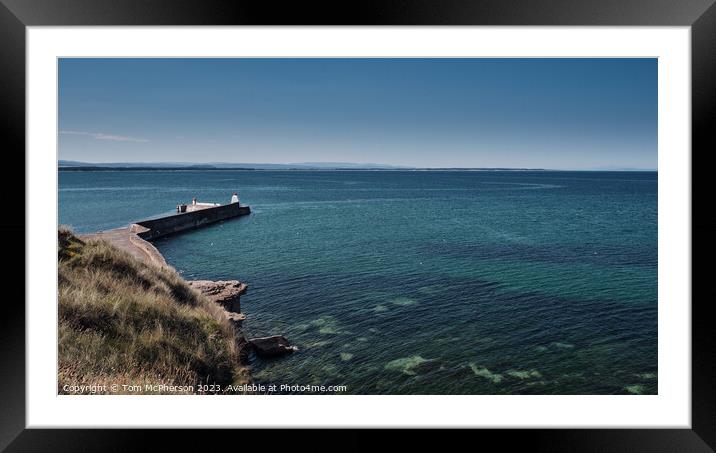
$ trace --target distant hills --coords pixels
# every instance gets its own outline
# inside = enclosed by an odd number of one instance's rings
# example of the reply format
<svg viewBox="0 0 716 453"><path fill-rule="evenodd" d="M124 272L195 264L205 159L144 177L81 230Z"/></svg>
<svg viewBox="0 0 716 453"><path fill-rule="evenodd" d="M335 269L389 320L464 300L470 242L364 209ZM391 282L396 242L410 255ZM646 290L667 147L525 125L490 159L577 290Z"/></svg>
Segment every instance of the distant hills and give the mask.
<svg viewBox="0 0 716 453"><path fill-rule="evenodd" d="M461 167L436 167L426 168L370 163L326 162L310 162L278 164L274 163L238 163L216 162L203 163L179 162L129 162L95 163L67 160L58 160L59 170L66 171L112 171L144 170L148 171L155 170L405 170L419 171L423 170L448 171L656 171L656 169L646 169L619 167L603 167L580 170L557 170L538 168L518 168L484 167L469 168Z"/></svg>
<svg viewBox="0 0 716 453"><path fill-rule="evenodd" d="M294 169L299 170L322 169L362 169L385 170L414 169L411 167L395 166L383 164L365 163L317 162L277 164L273 163L237 163L215 162L206 163L172 162L145 163L127 162L101 163L94 163L66 160L58 160L58 166L62 169L183 169L209 170L216 169L242 169L265 170L287 170Z"/></svg>
<svg viewBox="0 0 716 453"><path fill-rule="evenodd" d="M215 162L204 163L176 162L158 162L154 163L140 162L125 162L95 163L67 160L58 160L59 170L74 171L130 170L413 170L417 171L421 170L466 171L470 170L493 171L540 171L544 169L520 168L459 168L455 167L435 168L423 168L372 163L324 162L311 162L278 164L274 163L237 163Z"/></svg>

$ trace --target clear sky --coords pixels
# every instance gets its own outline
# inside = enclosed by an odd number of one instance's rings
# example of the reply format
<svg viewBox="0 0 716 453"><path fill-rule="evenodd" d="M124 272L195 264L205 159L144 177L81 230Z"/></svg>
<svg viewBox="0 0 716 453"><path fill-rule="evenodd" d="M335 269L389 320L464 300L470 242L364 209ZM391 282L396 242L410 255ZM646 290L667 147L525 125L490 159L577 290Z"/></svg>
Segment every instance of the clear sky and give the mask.
<svg viewBox="0 0 716 453"><path fill-rule="evenodd" d="M226 162L251 163L344 162L389 164L423 167L517 167L567 169L657 168L657 59L61 59L59 63L59 159L93 162Z"/></svg>

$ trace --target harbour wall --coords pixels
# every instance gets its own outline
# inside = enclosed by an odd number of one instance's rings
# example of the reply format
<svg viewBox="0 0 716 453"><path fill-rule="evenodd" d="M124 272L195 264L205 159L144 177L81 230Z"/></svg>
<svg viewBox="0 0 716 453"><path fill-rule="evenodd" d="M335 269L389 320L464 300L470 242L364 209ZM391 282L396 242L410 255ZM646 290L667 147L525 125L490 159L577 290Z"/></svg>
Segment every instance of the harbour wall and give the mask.
<svg viewBox="0 0 716 453"><path fill-rule="evenodd" d="M136 235L145 240L153 240L168 235L197 228L206 225L220 221L244 215L250 214L250 206L240 206L238 202L230 204L207 208L185 213L181 213L161 218L138 222L136 224L144 228L136 230Z"/></svg>

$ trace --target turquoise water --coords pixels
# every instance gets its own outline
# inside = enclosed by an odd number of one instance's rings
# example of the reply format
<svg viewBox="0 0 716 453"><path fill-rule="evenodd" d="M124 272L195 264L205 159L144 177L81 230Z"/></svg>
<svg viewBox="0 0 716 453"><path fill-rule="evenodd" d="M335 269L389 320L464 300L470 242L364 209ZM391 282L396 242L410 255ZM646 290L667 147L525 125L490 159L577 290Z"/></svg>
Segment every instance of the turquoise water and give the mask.
<svg viewBox="0 0 716 453"><path fill-rule="evenodd" d="M200 201L228 202L234 190L252 209L252 215L157 241L156 246L186 279L239 279L250 284L241 306L249 319L243 324L250 336L284 334L300 351L286 358L270 360L251 359L255 380L260 383L345 385L349 394L655 394L657 390L657 173L645 172L566 172L168 171L164 172L59 172L59 220L80 232L108 229L168 211L196 195Z"/></svg>

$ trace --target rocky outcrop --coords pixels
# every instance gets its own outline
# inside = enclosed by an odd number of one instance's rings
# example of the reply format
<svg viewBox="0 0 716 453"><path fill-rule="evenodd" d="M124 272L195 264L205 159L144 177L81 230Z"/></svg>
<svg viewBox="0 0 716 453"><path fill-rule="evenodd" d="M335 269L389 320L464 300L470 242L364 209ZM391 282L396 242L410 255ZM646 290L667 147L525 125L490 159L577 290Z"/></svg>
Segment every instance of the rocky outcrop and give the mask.
<svg viewBox="0 0 716 453"><path fill-rule="evenodd" d="M218 304L224 309L223 314L234 328L236 333L236 341L241 362L245 364L249 363L249 352L253 350L258 357L276 357L296 352L298 348L289 344L288 340L280 335L250 339L246 338L242 329L242 323L247 317L241 313L240 296L247 292L247 285L237 280L218 281L202 280L190 280L185 282L191 287L204 295L210 300ZM102 239L127 252L143 262L174 271L161 254L148 240L174 232L169 230L173 225L163 224L160 232L156 221L147 221L140 224L134 224L118 229L84 235L80 238L84 240L97 239ZM242 206L240 215L249 214L249 208ZM193 213L184 213L182 218L188 218ZM167 222L176 220L172 218Z"/></svg>
<svg viewBox="0 0 716 453"><path fill-rule="evenodd" d="M280 335L249 339L248 342L253 348L257 356L262 357L275 357L295 352L298 349L294 346L291 346L286 338Z"/></svg>
<svg viewBox="0 0 716 453"><path fill-rule="evenodd" d="M190 286L196 289L213 301L223 306L228 312L237 313L241 313L240 296L245 293L247 289L247 285L237 280L221 281L198 280L188 281Z"/></svg>
<svg viewBox="0 0 716 453"><path fill-rule="evenodd" d="M227 310L226 315L227 318L233 326L238 330L240 330L242 323L246 318L246 315L240 313L228 312Z"/></svg>

